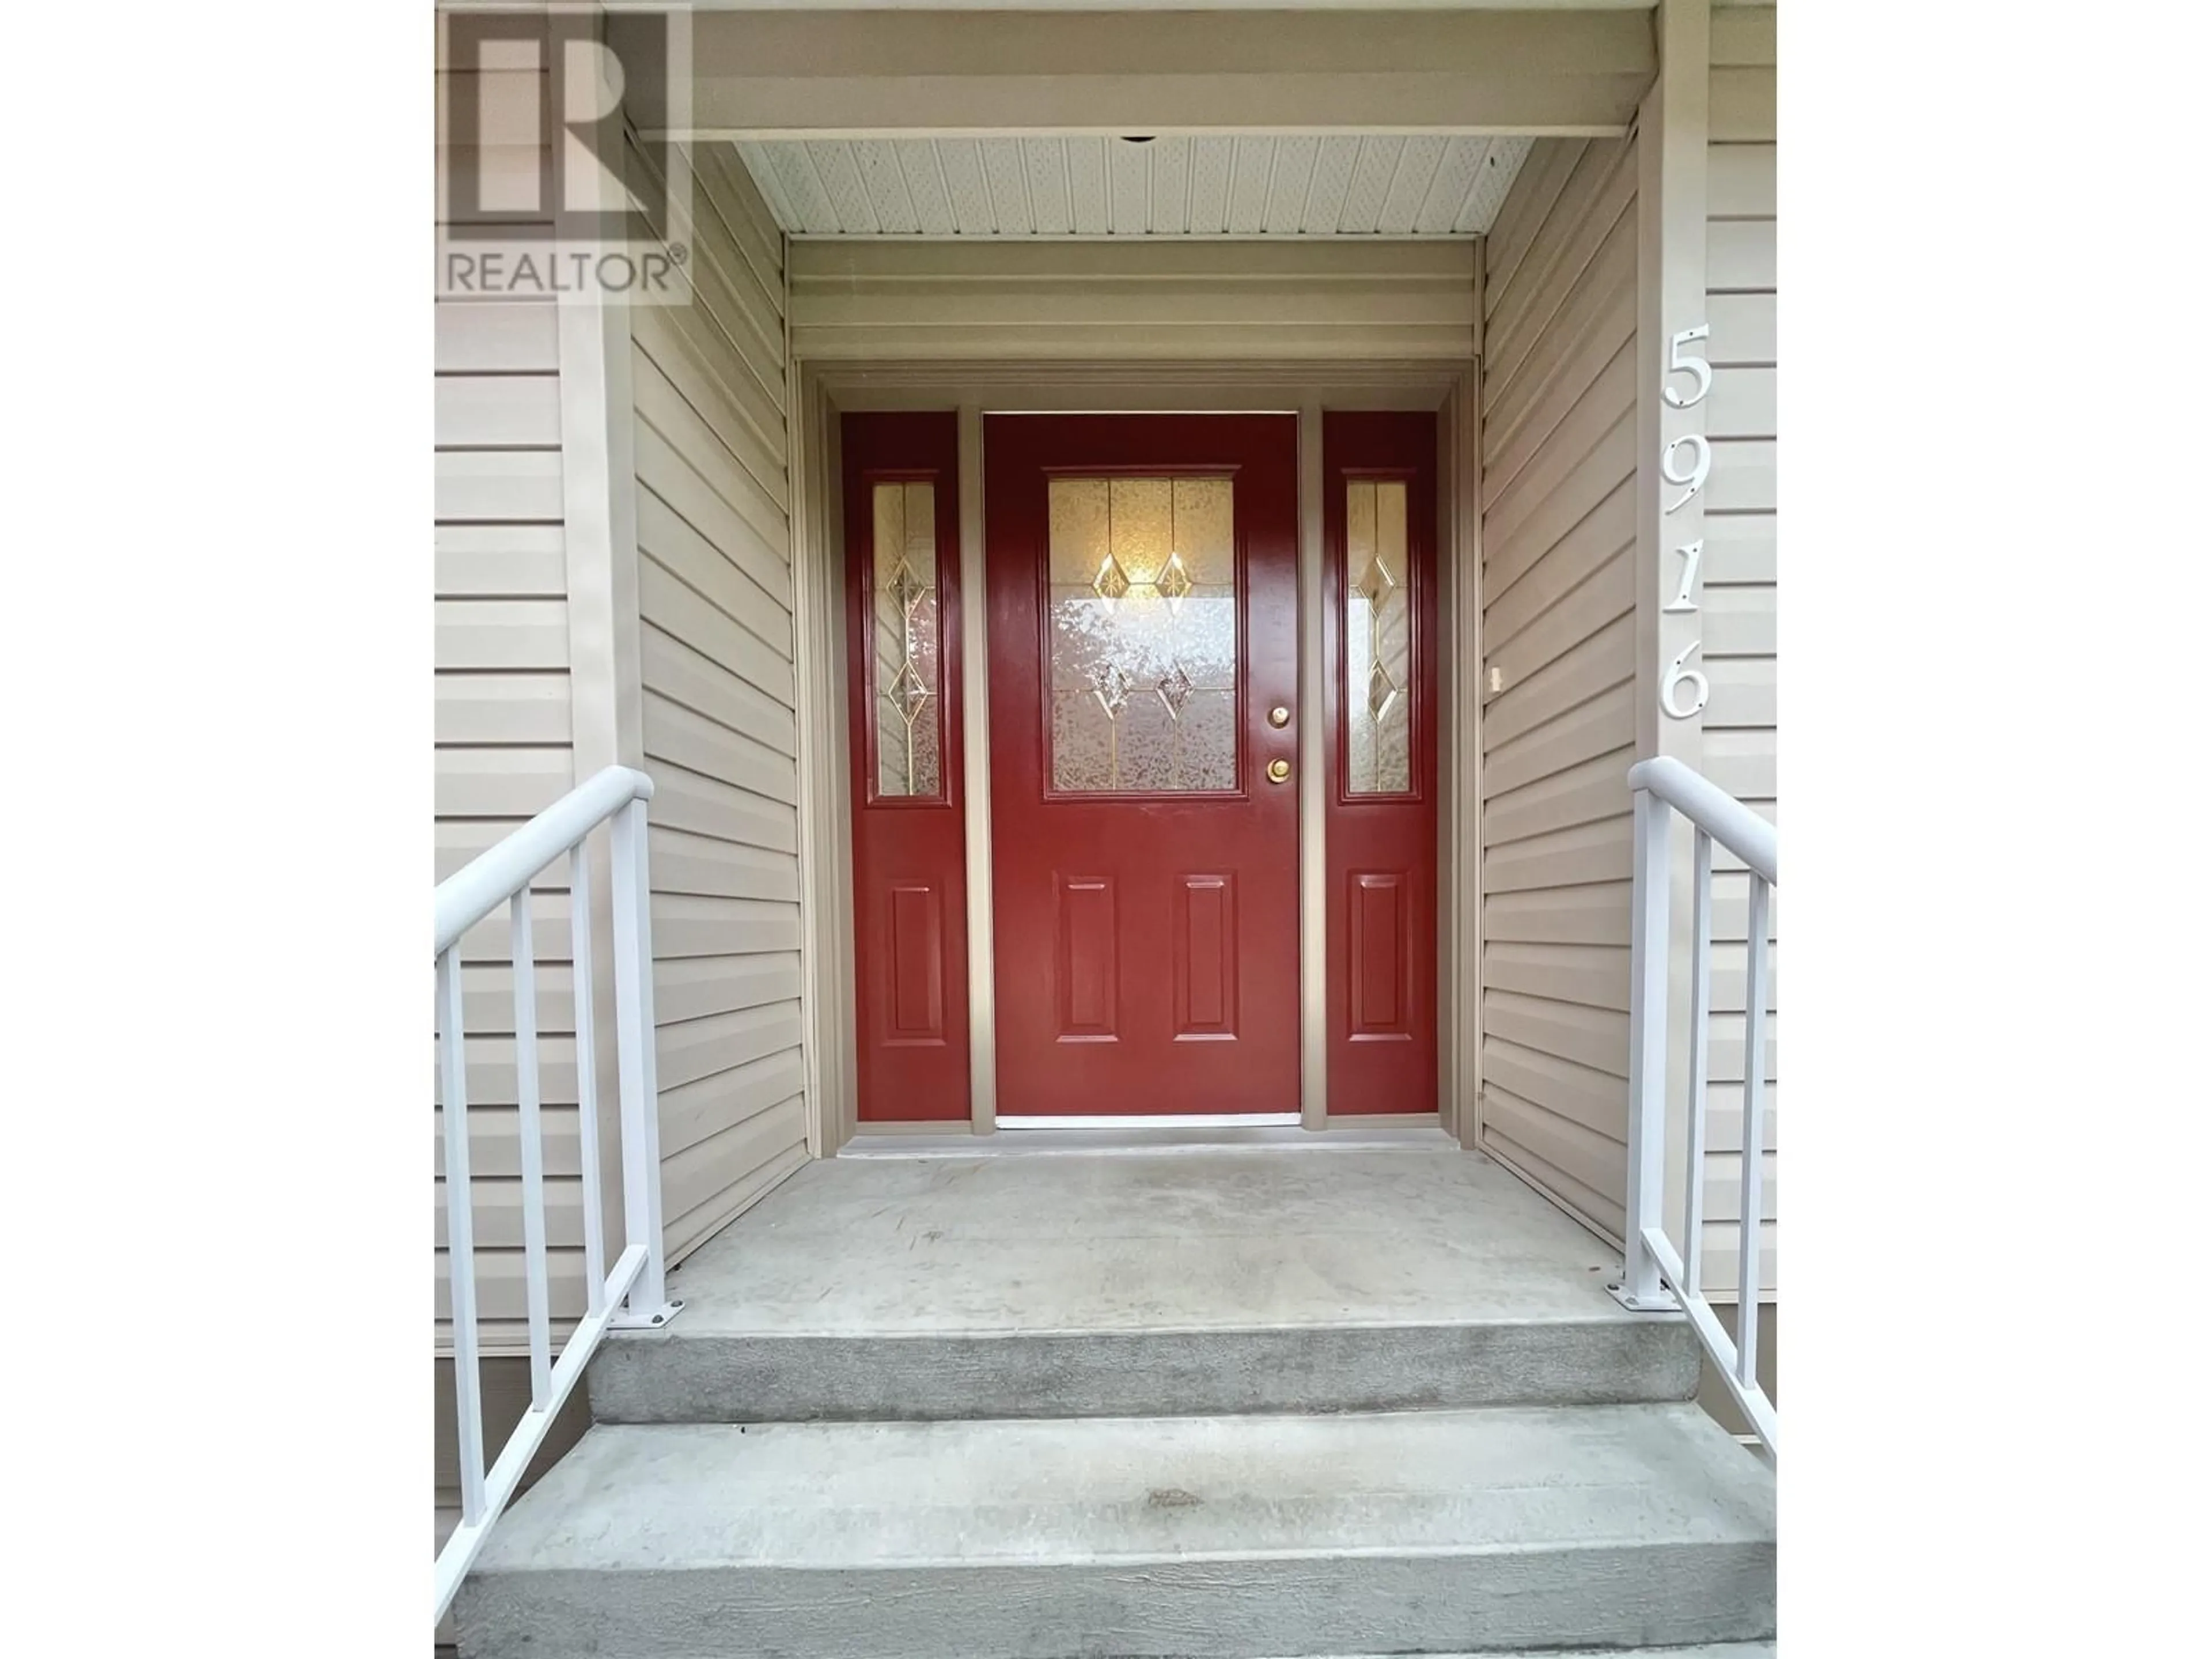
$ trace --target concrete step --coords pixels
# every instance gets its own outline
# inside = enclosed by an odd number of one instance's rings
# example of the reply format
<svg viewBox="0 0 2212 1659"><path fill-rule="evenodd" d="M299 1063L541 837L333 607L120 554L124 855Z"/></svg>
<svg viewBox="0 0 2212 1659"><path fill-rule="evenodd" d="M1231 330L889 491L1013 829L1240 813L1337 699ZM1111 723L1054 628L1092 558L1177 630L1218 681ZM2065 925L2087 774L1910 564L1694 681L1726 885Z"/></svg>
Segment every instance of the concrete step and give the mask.
<svg viewBox="0 0 2212 1659"><path fill-rule="evenodd" d="M1075 1656L1296 1656L1644 1647L1770 1640L1774 1628L1773 1475L1694 1407L1674 1405L1363 1414L937 1423L599 1426L501 1521L455 1607L466 1659L555 1659L613 1652L645 1659L772 1653L791 1659L1072 1659Z"/></svg>
<svg viewBox="0 0 2212 1659"><path fill-rule="evenodd" d="M1680 1322L1650 1318L1178 1330L978 1332L895 1336L672 1331L665 1339L613 1339L593 1364L589 1386L594 1419L611 1424L911 1420L1390 1410L1679 1401L1695 1391L1698 1357Z"/></svg>
<svg viewBox="0 0 2212 1659"><path fill-rule="evenodd" d="M687 1308L665 1331L617 1335L593 1362L589 1384L594 1416L602 1422L856 1421L1385 1410L1678 1401L1695 1392L1700 1359L1692 1334L1679 1316L1627 1314L1602 1289L1619 1257L1502 1169L1477 1154L1368 1149L1297 1155L1209 1149L1120 1156L826 1160L808 1166L676 1270L671 1284Z"/></svg>
<svg viewBox="0 0 2212 1659"><path fill-rule="evenodd" d="M1662 1648L1550 1650L1542 1659L1776 1659L1776 1647L1772 1642L1707 1644ZM1422 1659L1499 1659L1499 1650L1481 1653L1423 1655ZM1366 1654L1356 1656L1332 1656L1329 1659L1398 1659L1393 1656ZM1280 1659L1297 1659L1286 1655Z"/></svg>

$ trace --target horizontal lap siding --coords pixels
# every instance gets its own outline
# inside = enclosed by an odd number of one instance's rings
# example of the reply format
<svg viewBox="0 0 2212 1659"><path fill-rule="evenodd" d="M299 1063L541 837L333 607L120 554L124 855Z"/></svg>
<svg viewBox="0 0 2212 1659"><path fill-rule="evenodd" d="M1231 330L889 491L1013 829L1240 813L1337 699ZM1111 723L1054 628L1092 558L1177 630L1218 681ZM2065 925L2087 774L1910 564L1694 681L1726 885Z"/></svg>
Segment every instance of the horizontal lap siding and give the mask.
<svg viewBox="0 0 2212 1659"><path fill-rule="evenodd" d="M1034 358L1228 360L1275 357L1456 358L1474 356L1477 340L1473 242L1133 243L925 240L912 242L808 241L793 245L792 308L794 349L809 359Z"/></svg>
<svg viewBox="0 0 2212 1659"><path fill-rule="evenodd" d="M1502 676L1502 690L1487 696L1483 719L1483 1143L1577 1212L1617 1236L1622 1224L1626 1103L1630 804L1625 781L1634 744L1636 160L1630 141L1547 140L1534 146L1487 245L1483 400L1483 621L1486 669Z"/></svg>
<svg viewBox="0 0 2212 1659"><path fill-rule="evenodd" d="M441 301L434 305L435 484L434 664L434 878L442 880L573 787L568 596L562 518L560 389L556 308L550 303L474 304ZM513 980L504 910L471 933L463 946L474 1224L482 1340L486 1353L526 1352L514 1052ZM564 1324L581 1315L581 1218L564 866L539 879L534 904L542 1086L547 1120L548 1224L556 1319ZM442 1143L434 1183L438 1349L450 1348Z"/></svg>
<svg viewBox="0 0 2212 1659"><path fill-rule="evenodd" d="M434 304L434 876L441 881L568 790L574 781L557 307L549 303ZM523 1274L519 1123L514 1079L513 980L505 908L465 934L461 945L472 1214L486 1455L495 1457L528 1407L527 1316ZM535 883L532 900L551 1311L556 1346L585 1310L574 1008L565 861ZM460 1474L452 1361L442 1113L433 1070L435 1540L441 1547L459 1518ZM446 141L453 99L478 96L486 78L501 82L486 120L509 120L544 106L543 77L441 71L437 77L441 191L453 156ZM581 1389L571 1395L524 1479L525 1489L580 1436L588 1413ZM537 152L525 145L488 158L488 173L508 179L536 173ZM452 1640L451 1620L440 1621L438 1640Z"/></svg>
<svg viewBox="0 0 2212 1659"><path fill-rule="evenodd" d="M690 306L638 309L631 320L645 767L656 783L650 839L665 1237L678 1259L806 1158L799 960L799 798L781 235L749 179L719 145L698 152Z"/></svg>
<svg viewBox="0 0 2212 1659"><path fill-rule="evenodd" d="M1776 208L1775 15L1771 8L1731 9L1714 14L1709 159L1708 300L1715 377L1707 420L1714 451L1704 574L1705 665L1712 692L1703 718L1703 771L1765 817L1777 819ZM1717 860L1714 1009L1706 1189L1707 1214L1736 1215L1740 1182L1747 892L1741 864L1724 856ZM1777 1127L1775 955L1770 946L1766 1036L1762 1291L1773 1293ZM1716 1294L1736 1295L1740 1230L1733 1220L1705 1227L1705 1285Z"/></svg>

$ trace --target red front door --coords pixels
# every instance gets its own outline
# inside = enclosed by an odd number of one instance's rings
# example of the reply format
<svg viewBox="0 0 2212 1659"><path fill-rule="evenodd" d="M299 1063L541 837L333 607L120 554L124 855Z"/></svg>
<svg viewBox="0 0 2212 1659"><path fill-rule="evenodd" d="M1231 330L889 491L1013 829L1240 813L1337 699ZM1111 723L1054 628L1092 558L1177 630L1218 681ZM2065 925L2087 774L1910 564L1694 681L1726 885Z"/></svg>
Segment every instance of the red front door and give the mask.
<svg viewBox="0 0 2212 1659"><path fill-rule="evenodd" d="M999 1115L1296 1114L1299 1104L1297 745L1296 418L1289 416L989 416L984 423Z"/></svg>

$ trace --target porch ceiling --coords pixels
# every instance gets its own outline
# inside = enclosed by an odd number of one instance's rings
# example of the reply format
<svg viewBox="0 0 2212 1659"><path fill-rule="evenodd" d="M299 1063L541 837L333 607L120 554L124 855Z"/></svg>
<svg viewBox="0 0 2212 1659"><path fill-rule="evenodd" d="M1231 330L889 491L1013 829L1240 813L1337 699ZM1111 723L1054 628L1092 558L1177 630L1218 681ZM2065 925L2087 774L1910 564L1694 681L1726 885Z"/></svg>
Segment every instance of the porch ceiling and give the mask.
<svg viewBox="0 0 2212 1659"><path fill-rule="evenodd" d="M1161 136L1146 142L1097 135L739 141L735 146L783 228L796 236L847 238L1462 238L1487 233L1532 143L1528 137L1425 133L1308 134Z"/></svg>

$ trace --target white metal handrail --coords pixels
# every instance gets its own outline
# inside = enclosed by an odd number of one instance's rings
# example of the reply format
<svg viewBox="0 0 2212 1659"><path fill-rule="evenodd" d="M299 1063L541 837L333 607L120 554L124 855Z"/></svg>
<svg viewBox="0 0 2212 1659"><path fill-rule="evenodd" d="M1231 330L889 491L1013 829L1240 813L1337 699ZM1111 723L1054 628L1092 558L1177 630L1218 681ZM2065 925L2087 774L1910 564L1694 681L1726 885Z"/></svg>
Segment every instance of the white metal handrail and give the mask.
<svg viewBox="0 0 2212 1659"><path fill-rule="evenodd" d="M681 1305L667 1299L661 1221L646 816L653 786L642 772L611 766L587 780L434 890L438 1038L462 1518L435 1559L435 1618L441 1618L489 1532L608 1329L664 1325ZM532 1397L528 1410L488 1470L484 1457L471 1202L462 963L463 935L505 902L508 908ZM556 1356L553 1355L530 882L564 853L569 857L571 946L586 1312ZM611 1271L606 1267L598 1125L588 839L602 823L611 823L611 957L625 1244Z"/></svg>
<svg viewBox="0 0 2212 1659"><path fill-rule="evenodd" d="M1656 757L1634 764L1628 775L1634 810L1629 1079L1628 1173L1623 1277L1613 1291L1625 1305L1640 1311L1684 1311L1735 1400L1771 1455L1776 1448L1776 1409L1757 1379L1768 917L1778 877L1778 837L1774 827L1683 763ZM1701 1289L1711 982L1713 848L1716 842L1745 863L1749 878L1746 987L1737 1330L1732 1340ZM1670 843L1674 811L1693 826L1685 1219L1680 1251L1667 1235L1663 1201L1667 1143Z"/></svg>

